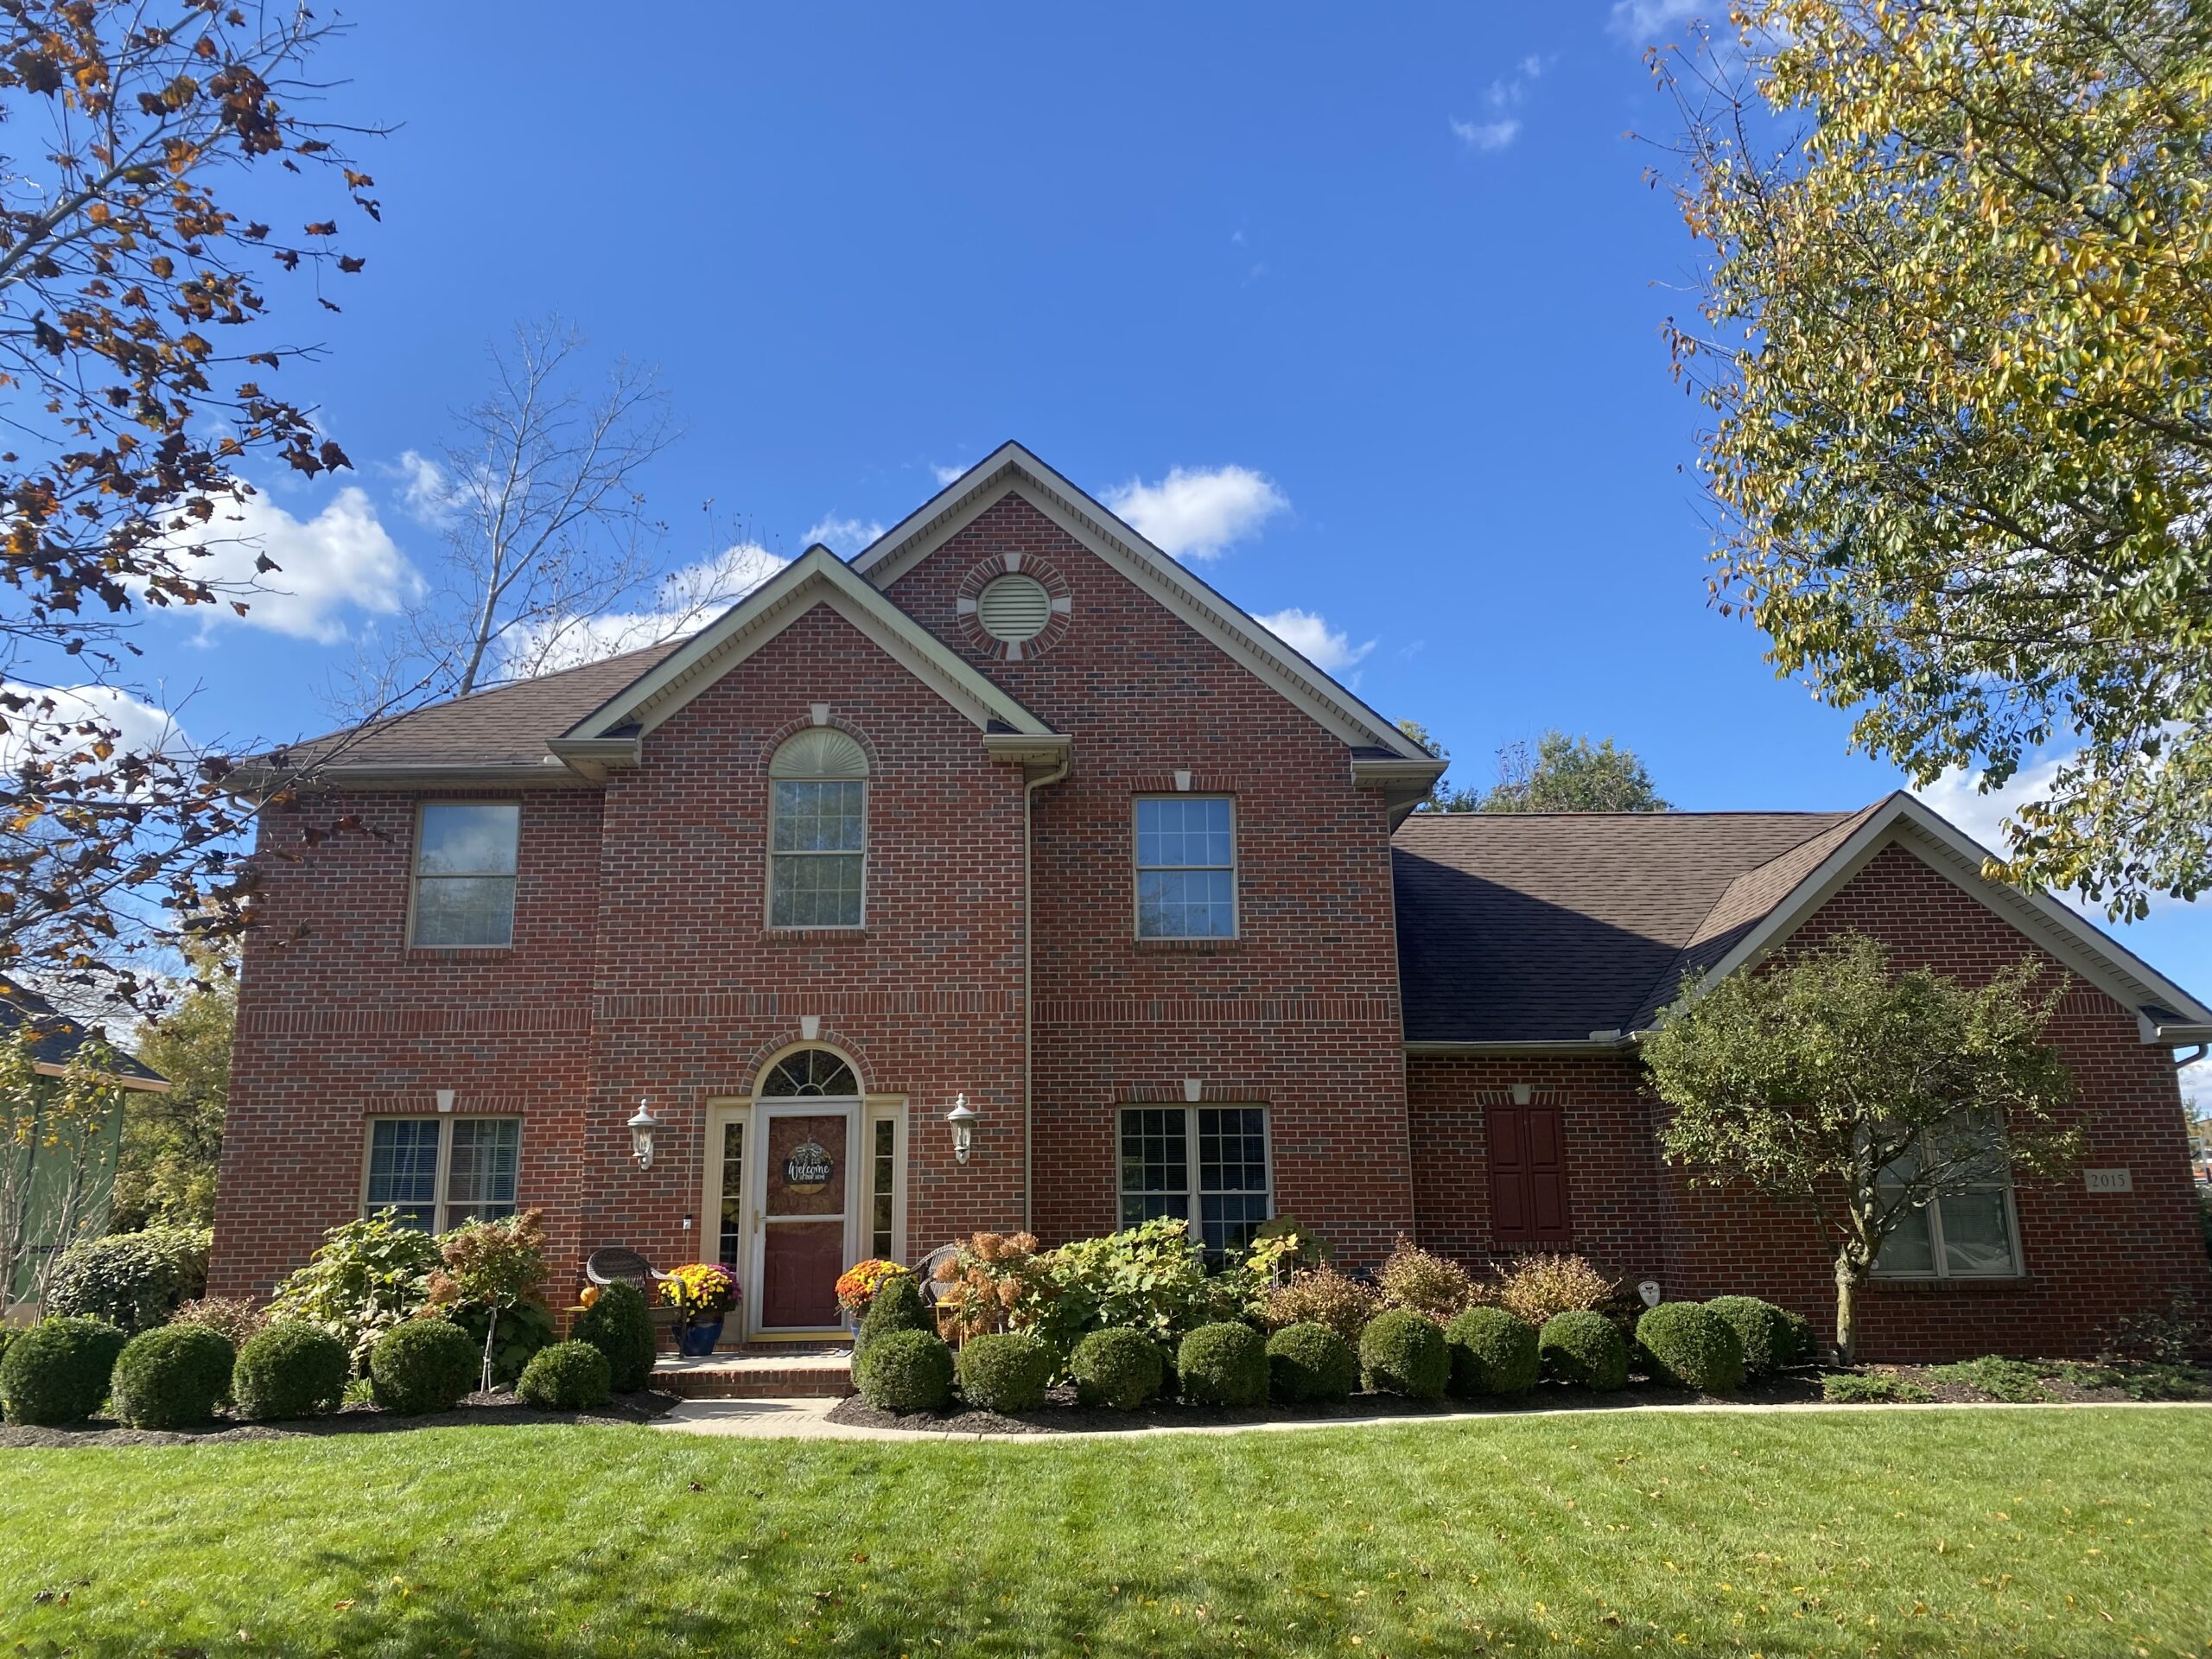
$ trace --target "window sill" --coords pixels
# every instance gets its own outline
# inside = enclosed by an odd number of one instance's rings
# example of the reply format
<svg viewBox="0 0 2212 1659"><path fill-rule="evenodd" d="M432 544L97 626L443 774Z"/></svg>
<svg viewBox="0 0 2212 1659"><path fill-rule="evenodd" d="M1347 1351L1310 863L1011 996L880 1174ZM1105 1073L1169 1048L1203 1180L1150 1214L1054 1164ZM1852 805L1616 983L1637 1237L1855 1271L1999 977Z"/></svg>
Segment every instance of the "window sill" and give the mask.
<svg viewBox="0 0 2212 1659"><path fill-rule="evenodd" d="M1939 1294L1953 1293L1988 1294L2033 1289L2036 1281L2028 1274L2005 1276L1919 1277L1871 1277L1863 1288L1876 1294Z"/></svg>
<svg viewBox="0 0 2212 1659"><path fill-rule="evenodd" d="M404 959L410 962L493 962L507 960L515 955L514 946L423 946L410 945L405 950Z"/></svg>
<svg viewBox="0 0 2212 1659"><path fill-rule="evenodd" d="M1233 951L1242 948L1243 942L1240 937L1225 938L1139 938L1131 942L1140 954L1210 954Z"/></svg>
<svg viewBox="0 0 2212 1659"><path fill-rule="evenodd" d="M834 926L809 928L771 927L763 930L762 938L766 943L775 944L837 943L849 940L861 941L868 938L868 931L864 925L854 927Z"/></svg>

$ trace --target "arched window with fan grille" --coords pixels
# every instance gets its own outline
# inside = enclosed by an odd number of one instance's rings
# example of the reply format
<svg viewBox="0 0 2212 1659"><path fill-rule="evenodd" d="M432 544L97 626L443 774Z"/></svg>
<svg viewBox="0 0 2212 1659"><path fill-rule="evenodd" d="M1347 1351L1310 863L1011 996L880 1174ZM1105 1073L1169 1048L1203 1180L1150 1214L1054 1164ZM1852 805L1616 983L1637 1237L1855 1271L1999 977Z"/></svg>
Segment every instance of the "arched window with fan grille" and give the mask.
<svg viewBox="0 0 2212 1659"><path fill-rule="evenodd" d="M801 731L779 747L770 762L770 925L776 927L810 928L857 927L863 925L868 765L866 753L851 736L831 727L816 727Z"/></svg>

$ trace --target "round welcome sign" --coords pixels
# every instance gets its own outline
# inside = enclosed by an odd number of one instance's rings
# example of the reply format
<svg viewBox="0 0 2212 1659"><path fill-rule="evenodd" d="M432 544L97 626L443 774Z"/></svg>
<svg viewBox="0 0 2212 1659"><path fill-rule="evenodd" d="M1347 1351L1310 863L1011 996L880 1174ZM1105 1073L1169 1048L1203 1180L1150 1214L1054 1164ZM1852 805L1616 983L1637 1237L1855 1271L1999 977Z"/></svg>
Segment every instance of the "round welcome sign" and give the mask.
<svg viewBox="0 0 2212 1659"><path fill-rule="evenodd" d="M826 1149L810 1138L793 1148L783 1163L783 1176L786 1187L794 1193L810 1195L822 1191L830 1181L834 1170L833 1161Z"/></svg>

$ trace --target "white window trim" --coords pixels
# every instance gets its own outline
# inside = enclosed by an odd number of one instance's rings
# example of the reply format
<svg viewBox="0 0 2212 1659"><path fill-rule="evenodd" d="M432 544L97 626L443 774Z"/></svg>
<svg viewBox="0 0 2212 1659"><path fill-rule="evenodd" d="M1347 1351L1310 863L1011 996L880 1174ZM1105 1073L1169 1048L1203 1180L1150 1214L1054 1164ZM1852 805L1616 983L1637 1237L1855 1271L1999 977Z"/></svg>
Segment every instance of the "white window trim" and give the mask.
<svg viewBox="0 0 2212 1659"><path fill-rule="evenodd" d="M440 1125L431 1208L432 1236L452 1230L448 1215L450 1173L454 1137L445 1132L445 1126L460 1122L513 1122L517 1126L517 1185L515 1211L518 1215L524 1206L521 1203L522 1117L516 1113L483 1114L478 1115L379 1114L363 1120L361 1172L358 1192L359 1216L365 1220L377 1211L371 1209L369 1194L376 1129L380 1123L429 1122Z"/></svg>
<svg viewBox="0 0 2212 1659"><path fill-rule="evenodd" d="M1961 1194L1993 1189L2001 1192L2013 1260L2009 1271L1993 1273L1958 1273L1948 1268L1942 1234L1940 1198L1933 1201L1920 1212L1927 1217L1929 1234L1931 1268L1924 1272L1881 1268L1878 1256L1870 1273L1874 1279L1908 1281L1999 1281L2025 1277L2024 1248L2018 1224L2013 1185L2009 1178L1976 1183L1961 1190Z"/></svg>
<svg viewBox="0 0 2212 1659"><path fill-rule="evenodd" d="M868 1097L862 1118L868 1173L862 1194L861 1243L871 1255L874 1251L874 1187L875 1124L888 1122L893 1127L892 1236L888 1259L904 1263L906 1260L906 1210L907 1099L905 1096Z"/></svg>
<svg viewBox="0 0 2212 1659"><path fill-rule="evenodd" d="M1133 1111L1180 1112L1185 1115L1185 1187L1180 1191L1188 1202L1186 1235L1203 1246L1202 1200L1206 1196L1249 1196L1249 1189L1223 1189L1209 1192L1198 1185L1202 1164L1199 1148L1198 1114L1207 1110L1256 1110L1261 1114L1263 1154L1266 1162L1266 1220L1272 1221L1276 1217L1274 1179L1277 1170L1272 1137L1272 1111L1266 1103L1228 1100L1193 1103L1125 1101L1117 1107L1114 1124L1114 1149L1116 1176L1116 1231L1131 1224L1122 1221L1122 1203L1127 1197L1152 1198L1175 1195L1172 1192L1132 1192L1122 1185L1122 1114Z"/></svg>
<svg viewBox="0 0 2212 1659"><path fill-rule="evenodd" d="M418 801L416 804L409 873L405 938L408 948L442 951L480 951L512 950L518 910L522 804L514 798L474 798ZM513 888L508 912L508 934L505 943L476 944L435 944L418 943L416 936L418 899L424 876L419 868L423 846L423 834L424 816L431 808L490 806L513 807L516 816L515 873L508 878ZM480 876L469 879L495 879ZM432 877L427 879L459 879Z"/></svg>
<svg viewBox="0 0 2212 1659"><path fill-rule="evenodd" d="M1130 894L1133 938L1141 942L1216 942L1242 938L1240 817L1236 796L1217 791L1149 791L1132 797L1130 817L1132 870ZM1142 866L1138 855L1141 804L1153 800L1173 801L1221 800L1230 807L1230 862L1226 867L1210 865L1173 865ZM1141 877L1149 869L1161 871L1217 870L1225 868L1230 875L1230 931L1227 934L1145 934L1142 931Z"/></svg>
<svg viewBox="0 0 2212 1659"><path fill-rule="evenodd" d="M869 885L869 849L872 838L872 778L771 777L768 785L764 911L769 930L779 932L857 932L867 927ZM781 923L774 916L774 869L779 857L853 857L853 852L815 850L779 851L774 845L777 815L776 790L780 784L858 784L861 791L861 846L857 855L861 861L861 902L859 919L853 923Z"/></svg>

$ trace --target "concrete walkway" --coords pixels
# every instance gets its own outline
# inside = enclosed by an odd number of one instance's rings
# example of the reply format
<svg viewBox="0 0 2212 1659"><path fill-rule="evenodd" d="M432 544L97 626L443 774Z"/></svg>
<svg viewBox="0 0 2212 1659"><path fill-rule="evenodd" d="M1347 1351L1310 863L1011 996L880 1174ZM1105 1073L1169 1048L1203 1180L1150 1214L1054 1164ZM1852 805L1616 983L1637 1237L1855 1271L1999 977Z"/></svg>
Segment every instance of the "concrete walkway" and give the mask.
<svg viewBox="0 0 2212 1659"><path fill-rule="evenodd" d="M1278 1420L1251 1423L1154 1425L1122 1430L1020 1433L890 1429L831 1423L828 1415L839 1402L831 1399L687 1400L651 1426L663 1431L705 1436L765 1440L834 1440L922 1442L988 1442L1045 1446L1074 1440L1119 1440L1174 1435L1209 1435L1526 1421L1533 1419L1656 1414L1767 1414L1819 1413L1854 1414L1892 1411L2212 1410L2212 1402L2168 1402L1830 1404L1821 1402L1756 1405L1723 1402L1407 1414L1388 1411L1315 1420Z"/></svg>

